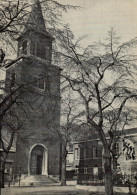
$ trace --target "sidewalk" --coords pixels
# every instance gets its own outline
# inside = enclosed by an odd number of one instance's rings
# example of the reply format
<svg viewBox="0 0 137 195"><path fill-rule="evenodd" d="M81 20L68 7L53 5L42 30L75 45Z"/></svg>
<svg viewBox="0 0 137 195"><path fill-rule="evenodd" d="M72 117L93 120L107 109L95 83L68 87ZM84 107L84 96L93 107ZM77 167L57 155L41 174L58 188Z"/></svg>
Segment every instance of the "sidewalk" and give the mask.
<svg viewBox="0 0 137 195"><path fill-rule="evenodd" d="M77 189L86 190L90 192L92 193L90 194L105 194L105 187L103 186L92 186L80 185L76 185L76 187ZM129 188L127 187L114 187L113 190L115 195L127 195L127 194L129 195ZM133 195L137 195L137 190L134 186L134 188L132 188L132 193Z"/></svg>
<svg viewBox="0 0 137 195"><path fill-rule="evenodd" d="M1 189L1 195L91 195L90 192L83 190L76 189L76 187L74 186L51 186L37 187L33 187L35 186L31 187L30 186L28 187L7 187L3 189Z"/></svg>
<svg viewBox="0 0 137 195"><path fill-rule="evenodd" d="M33 186L23 187L7 187L3 189L1 189L1 195L104 195L104 193L102 192L92 192L87 190L77 189L76 186L68 185L70 186L41 186L37 187ZM116 195L129 195L128 193L118 192L117 192L113 194ZM136 193L133 194L136 195Z"/></svg>

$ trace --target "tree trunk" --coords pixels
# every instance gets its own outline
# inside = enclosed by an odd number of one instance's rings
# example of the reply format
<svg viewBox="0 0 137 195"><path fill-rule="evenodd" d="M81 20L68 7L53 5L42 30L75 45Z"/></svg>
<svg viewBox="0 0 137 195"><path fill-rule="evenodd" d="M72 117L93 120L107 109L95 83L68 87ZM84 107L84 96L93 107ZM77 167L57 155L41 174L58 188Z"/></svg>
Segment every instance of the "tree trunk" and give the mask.
<svg viewBox="0 0 137 195"><path fill-rule="evenodd" d="M7 157L8 155L8 153L3 152L2 154L1 152L0 158L1 156L0 163L0 187L3 188L5 187L4 183L5 185L4 180L5 166Z"/></svg>
<svg viewBox="0 0 137 195"><path fill-rule="evenodd" d="M66 160L67 154L66 145L64 144L62 144L62 160L61 173L61 186L66 186Z"/></svg>
<svg viewBox="0 0 137 195"><path fill-rule="evenodd" d="M1 161L0 174L0 188L4 188L5 187L4 184L4 179L5 165L5 161Z"/></svg>
<svg viewBox="0 0 137 195"><path fill-rule="evenodd" d="M61 175L61 186L66 186L66 160L62 160L62 164Z"/></svg>
<svg viewBox="0 0 137 195"><path fill-rule="evenodd" d="M105 195L113 195L113 185L112 170L111 165L112 159L111 154L110 156L109 152L105 152L103 156L104 160L104 164L105 178Z"/></svg>

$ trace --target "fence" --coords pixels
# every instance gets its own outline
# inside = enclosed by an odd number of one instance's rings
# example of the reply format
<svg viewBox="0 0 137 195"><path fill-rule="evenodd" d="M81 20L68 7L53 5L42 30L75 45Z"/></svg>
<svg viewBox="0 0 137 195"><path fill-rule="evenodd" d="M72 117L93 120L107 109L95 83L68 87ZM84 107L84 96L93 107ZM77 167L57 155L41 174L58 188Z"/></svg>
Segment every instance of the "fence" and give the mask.
<svg viewBox="0 0 137 195"><path fill-rule="evenodd" d="M117 186L129 186L130 185L134 187L137 187L137 173L129 174L123 173L125 174L118 174L115 176L113 180L114 180L114 184Z"/></svg>
<svg viewBox="0 0 137 195"><path fill-rule="evenodd" d="M85 174L83 173L79 173L78 175L78 179L77 183L81 185L104 185L104 175L102 174L98 175L94 175L89 173Z"/></svg>
<svg viewBox="0 0 137 195"><path fill-rule="evenodd" d="M80 173L78 175L78 179L77 183L81 185L92 185L97 186L104 185L105 181L104 176L104 174L96 175L96 176L92 174L88 174ZM114 186L126 187L130 185L130 186L137 187L137 173L133 173L135 174L118 174L114 176L113 177L113 182Z"/></svg>

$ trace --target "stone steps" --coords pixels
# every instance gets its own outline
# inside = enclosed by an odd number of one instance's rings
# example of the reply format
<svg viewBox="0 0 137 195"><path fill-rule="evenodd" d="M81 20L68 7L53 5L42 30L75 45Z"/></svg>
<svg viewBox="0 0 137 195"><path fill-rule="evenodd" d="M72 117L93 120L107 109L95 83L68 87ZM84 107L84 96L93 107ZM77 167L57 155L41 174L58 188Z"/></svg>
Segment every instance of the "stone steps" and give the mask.
<svg viewBox="0 0 137 195"><path fill-rule="evenodd" d="M57 183L48 177L43 175L32 175L25 178L22 178L20 181L20 186L40 186L49 185L53 185ZM19 185L17 182L15 185Z"/></svg>

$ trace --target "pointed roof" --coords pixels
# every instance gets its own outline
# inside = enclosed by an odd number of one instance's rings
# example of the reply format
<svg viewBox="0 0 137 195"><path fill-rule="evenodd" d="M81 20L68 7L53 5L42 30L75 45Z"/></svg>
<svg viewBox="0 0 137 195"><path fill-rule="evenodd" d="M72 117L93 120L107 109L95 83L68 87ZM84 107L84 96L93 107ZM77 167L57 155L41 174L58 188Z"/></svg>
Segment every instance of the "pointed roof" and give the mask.
<svg viewBox="0 0 137 195"><path fill-rule="evenodd" d="M23 31L20 37L18 38L22 37L22 35L31 30L37 32L47 35L52 38L52 37L46 30L44 18L42 12L41 4L39 0L33 0L33 5L32 3L31 11L28 17L28 19L26 23Z"/></svg>
<svg viewBox="0 0 137 195"><path fill-rule="evenodd" d="M30 13L29 16L28 20L26 24L26 28L37 30L42 32L46 30L45 25L45 24L42 12L41 5L39 1L40 0L33 0L32 8Z"/></svg>

